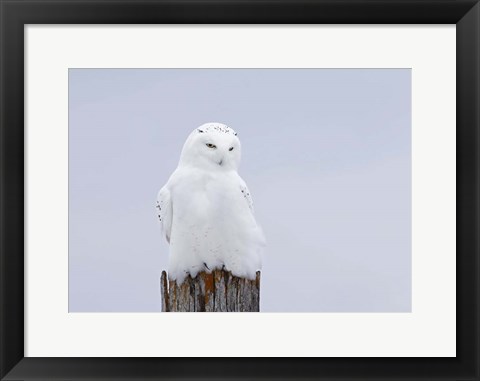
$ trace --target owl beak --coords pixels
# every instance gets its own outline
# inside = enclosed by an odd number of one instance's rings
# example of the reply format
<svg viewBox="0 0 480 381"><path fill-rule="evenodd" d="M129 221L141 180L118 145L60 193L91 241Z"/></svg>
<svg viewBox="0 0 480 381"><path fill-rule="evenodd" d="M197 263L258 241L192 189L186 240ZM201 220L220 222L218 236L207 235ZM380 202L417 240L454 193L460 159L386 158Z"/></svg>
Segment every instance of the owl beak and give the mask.
<svg viewBox="0 0 480 381"><path fill-rule="evenodd" d="M223 164L223 160L224 159L220 160L218 164L221 166Z"/></svg>

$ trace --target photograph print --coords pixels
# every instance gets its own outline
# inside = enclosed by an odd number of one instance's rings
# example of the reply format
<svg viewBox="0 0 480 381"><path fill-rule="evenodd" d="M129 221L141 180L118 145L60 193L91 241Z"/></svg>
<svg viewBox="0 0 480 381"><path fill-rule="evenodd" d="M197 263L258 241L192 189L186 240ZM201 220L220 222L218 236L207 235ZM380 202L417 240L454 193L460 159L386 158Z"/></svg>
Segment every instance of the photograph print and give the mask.
<svg viewBox="0 0 480 381"><path fill-rule="evenodd" d="M335 69L136 69L70 68L69 76L69 312L287 312L300 313L411 312L412 244L411 68Z"/></svg>

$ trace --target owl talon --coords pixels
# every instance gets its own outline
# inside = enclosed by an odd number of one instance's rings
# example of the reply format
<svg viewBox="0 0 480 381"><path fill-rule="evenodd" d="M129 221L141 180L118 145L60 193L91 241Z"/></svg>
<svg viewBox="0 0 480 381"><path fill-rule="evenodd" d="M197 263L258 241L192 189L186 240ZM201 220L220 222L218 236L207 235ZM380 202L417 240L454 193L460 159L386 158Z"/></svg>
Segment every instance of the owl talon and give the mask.
<svg viewBox="0 0 480 381"><path fill-rule="evenodd" d="M203 263L206 269L209 270L210 270L210 269L205 262Z"/></svg>

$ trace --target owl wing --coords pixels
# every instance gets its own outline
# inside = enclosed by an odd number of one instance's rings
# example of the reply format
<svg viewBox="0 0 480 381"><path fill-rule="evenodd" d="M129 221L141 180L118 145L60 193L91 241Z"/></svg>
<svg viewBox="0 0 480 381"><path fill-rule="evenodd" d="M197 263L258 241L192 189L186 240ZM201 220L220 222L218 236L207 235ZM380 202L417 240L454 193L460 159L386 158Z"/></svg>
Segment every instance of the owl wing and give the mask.
<svg viewBox="0 0 480 381"><path fill-rule="evenodd" d="M171 195L169 190L164 186L159 192L157 198L156 206L157 212L158 217L162 226L162 230L165 235L167 242L170 243L171 232L172 220L172 208Z"/></svg>
<svg viewBox="0 0 480 381"><path fill-rule="evenodd" d="M245 182L241 180L240 185L240 190L248 205L248 206L252 213L254 212L253 204L253 200L248 188Z"/></svg>

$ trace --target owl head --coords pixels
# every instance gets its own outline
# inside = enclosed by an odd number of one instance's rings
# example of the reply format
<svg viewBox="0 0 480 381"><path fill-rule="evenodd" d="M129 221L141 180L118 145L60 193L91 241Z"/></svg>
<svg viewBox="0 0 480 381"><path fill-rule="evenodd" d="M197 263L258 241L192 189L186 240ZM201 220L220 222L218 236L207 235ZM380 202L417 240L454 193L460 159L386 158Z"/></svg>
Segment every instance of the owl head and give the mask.
<svg viewBox="0 0 480 381"><path fill-rule="evenodd" d="M207 168L210 170L237 170L240 162L241 152L241 147L240 142L235 131L224 124L211 122L204 124L192 131L188 137L182 150L180 161L180 165L188 165L196 167Z"/></svg>

